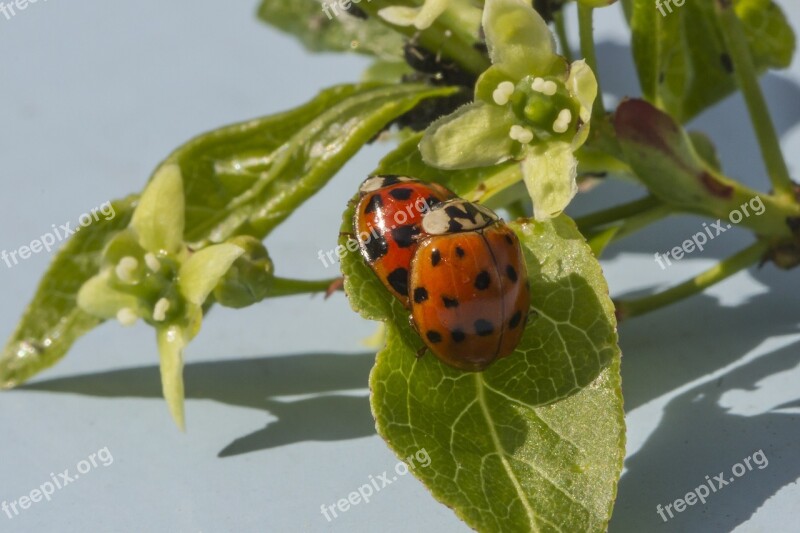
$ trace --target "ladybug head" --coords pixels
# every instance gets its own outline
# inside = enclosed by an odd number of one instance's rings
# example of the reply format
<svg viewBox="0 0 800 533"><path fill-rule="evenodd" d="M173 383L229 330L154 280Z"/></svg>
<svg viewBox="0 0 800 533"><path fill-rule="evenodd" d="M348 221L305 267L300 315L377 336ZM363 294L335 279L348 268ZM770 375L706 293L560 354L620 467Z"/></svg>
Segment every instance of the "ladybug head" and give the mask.
<svg viewBox="0 0 800 533"><path fill-rule="evenodd" d="M376 191L385 187L400 183L418 181L410 177L394 175L374 175L368 177L362 184L359 190L361 194L364 194Z"/></svg>
<svg viewBox="0 0 800 533"><path fill-rule="evenodd" d="M481 205L458 198L441 203L435 206L422 218L422 229L425 234L436 235L480 230L498 221L499 217L491 210Z"/></svg>

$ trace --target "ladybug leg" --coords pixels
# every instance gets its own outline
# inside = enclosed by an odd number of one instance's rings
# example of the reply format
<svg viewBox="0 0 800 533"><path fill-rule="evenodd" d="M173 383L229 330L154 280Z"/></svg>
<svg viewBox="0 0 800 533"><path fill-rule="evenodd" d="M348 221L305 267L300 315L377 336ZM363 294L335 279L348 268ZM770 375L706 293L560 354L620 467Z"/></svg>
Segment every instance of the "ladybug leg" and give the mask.
<svg viewBox="0 0 800 533"><path fill-rule="evenodd" d="M348 237L352 239L355 239L355 237L354 233L350 232L340 232L339 235L339 237Z"/></svg>
<svg viewBox="0 0 800 533"><path fill-rule="evenodd" d="M427 346L423 344L423 346L417 350L416 357L418 359L422 358L428 350ZM413 319L413 315L409 315L409 324L412 329L419 335L419 330L416 324Z"/></svg>

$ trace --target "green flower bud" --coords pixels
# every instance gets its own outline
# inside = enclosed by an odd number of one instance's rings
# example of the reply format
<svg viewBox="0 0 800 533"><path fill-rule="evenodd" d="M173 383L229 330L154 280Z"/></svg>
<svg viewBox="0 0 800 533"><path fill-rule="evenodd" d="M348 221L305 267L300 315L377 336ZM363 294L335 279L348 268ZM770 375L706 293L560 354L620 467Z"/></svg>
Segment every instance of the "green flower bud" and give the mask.
<svg viewBox="0 0 800 533"><path fill-rule="evenodd" d="M269 295L274 276L273 271L273 264L266 249L261 242L250 236L240 236L226 241L245 250L243 254L236 260L214 289L214 296L217 302L226 307L241 308L260 302Z"/></svg>

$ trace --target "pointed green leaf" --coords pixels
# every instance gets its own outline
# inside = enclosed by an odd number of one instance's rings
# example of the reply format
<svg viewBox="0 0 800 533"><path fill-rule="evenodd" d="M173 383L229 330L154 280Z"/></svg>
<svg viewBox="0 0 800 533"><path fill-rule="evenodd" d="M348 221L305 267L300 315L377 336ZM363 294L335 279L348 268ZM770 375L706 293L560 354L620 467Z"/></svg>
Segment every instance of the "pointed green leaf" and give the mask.
<svg viewBox="0 0 800 533"><path fill-rule="evenodd" d="M121 309L128 308L136 311L139 316L143 316L140 307L139 299L135 296L114 290L110 285L110 271L106 270L86 282L81 288L77 296L78 307L91 315L105 319L113 319Z"/></svg>
<svg viewBox="0 0 800 533"><path fill-rule="evenodd" d="M309 103L287 112L226 127L195 138L174 152L168 161L180 164L186 187L186 240L196 245L224 241L237 234L246 234L263 239L301 204L320 190L357 151L393 120L426 99L452 95L457 89L428 87L420 85L391 85L364 84L340 86L325 90Z"/></svg>
<svg viewBox="0 0 800 533"><path fill-rule="evenodd" d="M180 166L173 164L164 164L154 174L152 179L143 192L132 218L131 226L136 232L140 243L145 250L157 255L164 253L175 254L182 249L183 243L185 204Z"/></svg>
<svg viewBox="0 0 800 533"><path fill-rule="evenodd" d="M599 265L573 223L564 216L544 223L511 224L521 240L527 262L536 318L530 321L517 351L481 373L464 373L445 366L429 354L416 358L422 340L409 328L407 311L393 299L357 254L348 254L342 262L346 291L354 308L367 318L386 321L389 337L370 376L371 402L379 433L401 459L424 449L432 459L429 467L412 470L436 496L470 526L481 531L604 531L609 520L624 455L624 424L619 377L619 355L613 306ZM345 213L343 230L349 226L349 213Z"/></svg>
<svg viewBox="0 0 800 533"><path fill-rule="evenodd" d="M452 114L444 117L433 123L427 130L420 144L420 150L426 163L443 169L457 169L494 165L510 159L515 142L509 136L510 127L515 123L513 114L508 107L489 104L482 102L476 102L461 107Z"/></svg>
<svg viewBox="0 0 800 533"><path fill-rule="evenodd" d="M180 268L178 282L180 291L184 298L193 304L199 306L203 305L208 295L216 286L237 259L246 251L242 248L233 244L224 243L222 244L209 246L193 254Z"/></svg>
<svg viewBox="0 0 800 533"><path fill-rule="evenodd" d="M188 341L182 328L176 325L157 328L157 338L160 360L160 369L163 395L166 401L171 415L177 426L183 431L185 430L184 402L183 361L183 351Z"/></svg>
<svg viewBox="0 0 800 533"><path fill-rule="evenodd" d="M572 151L572 146L565 142L553 142L543 146L529 148L527 157L521 162L523 177L527 188L533 202L534 214L537 220L543 221L560 215L577 192L577 161Z"/></svg>
<svg viewBox="0 0 800 533"><path fill-rule="evenodd" d="M743 218L739 223L762 235L781 235L791 237L792 233L787 222L787 209L792 210L800 217L800 207L779 203L773 196L760 193L722 174L698 155L693 141L683 128L671 117L647 102L633 99L622 103L617 110L614 121L619 143L630 166L652 194L679 211L696 213L725 220L744 204L750 204L751 211L760 214Z"/></svg>
<svg viewBox="0 0 800 533"><path fill-rule="evenodd" d="M683 123L736 90L737 87L712 0L688 1L680 7L663 1L654 6L653 0L632 0L630 21L633 34L632 47L642 90L646 98L678 119ZM751 49L754 64L760 73L772 68L786 68L791 62L795 46L795 36L779 6L773 0L734 0L737 15L741 18Z"/></svg>
<svg viewBox="0 0 800 533"><path fill-rule="evenodd" d="M319 0L263 0L258 12L259 18L271 25L298 38L308 51L317 52L335 51L340 52L354 52L373 55L385 59L402 58L403 38L400 34L393 32L380 22L373 19L364 20L344 12L337 2L325 2L328 7L327 13L323 8L323 3Z"/></svg>
<svg viewBox="0 0 800 533"><path fill-rule="evenodd" d="M89 279L98 273L101 254L109 237L126 228L130 221L136 198L130 198L112 203L116 216L109 220L102 219L74 235L57 253L52 263L46 272L32 300L0 355L0 388L13 387L23 382L38 372L53 365L62 358L75 340L98 325L102 321L81 310L77 304L78 291Z"/></svg>
<svg viewBox="0 0 800 533"><path fill-rule="evenodd" d="M284 113L222 128L194 139L175 151L165 165L179 164L183 178L186 198L185 238L196 243L223 241L236 232L262 238L316 192L365 144L390 122L423 100L453 94L455 89L408 85L385 86L367 84L340 86L324 91L309 103ZM128 226L135 197L114 203L116 218L95 223L73 236L56 256L23 318L0 356L0 387L13 387L58 361L77 338L96 327L101 321L81 311L76 302L80 287L99 272L101 251L110 239ZM160 224L174 216L171 205L162 213L153 213L152 220L142 215L139 225ZM178 174L169 169L166 176Z"/></svg>
<svg viewBox="0 0 800 533"><path fill-rule="evenodd" d="M401 26L408 26L413 25L419 30L424 30L431 26L436 19L447 9L449 4L453 0L425 0L421 7L415 8L404 6L392 6L381 9L378 13L383 19L393 24Z"/></svg>
<svg viewBox="0 0 800 533"><path fill-rule="evenodd" d="M483 26L486 36L486 41L493 64L501 68L517 81L528 75L546 75L559 59L555 54L556 47L554 37L544 20L533 8L530 2L522 0L486 0L483 18Z"/></svg>

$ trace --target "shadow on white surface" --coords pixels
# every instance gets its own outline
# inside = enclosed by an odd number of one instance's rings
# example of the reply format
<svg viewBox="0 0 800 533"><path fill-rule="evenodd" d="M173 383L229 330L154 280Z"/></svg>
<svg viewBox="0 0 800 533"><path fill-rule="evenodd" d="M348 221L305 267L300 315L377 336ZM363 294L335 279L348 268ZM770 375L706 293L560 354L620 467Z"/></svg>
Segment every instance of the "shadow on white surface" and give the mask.
<svg viewBox="0 0 800 533"><path fill-rule="evenodd" d="M188 364L185 368L186 400L210 400L236 407L264 410L278 419L251 433L236 438L219 453L218 457L228 457L306 441L336 441L366 437L376 433L367 395L347 395L340 392L365 388L375 355L370 353L354 355L334 354L303 354L252 358ZM40 381L20 387L18 391L41 391L107 398L162 398L158 365L134 368ZM282 397L304 396L298 399Z"/></svg>

